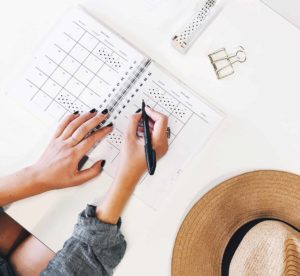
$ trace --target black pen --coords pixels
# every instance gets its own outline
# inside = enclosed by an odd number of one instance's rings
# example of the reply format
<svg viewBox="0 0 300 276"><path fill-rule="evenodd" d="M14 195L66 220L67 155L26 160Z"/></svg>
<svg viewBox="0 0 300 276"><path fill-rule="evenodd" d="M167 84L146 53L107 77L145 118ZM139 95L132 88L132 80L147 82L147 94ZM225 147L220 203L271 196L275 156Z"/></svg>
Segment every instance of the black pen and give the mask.
<svg viewBox="0 0 300 276"><path fill-rule="evenodd" d="M142 105L142 117L144 132L144 137L145 145L144 145L146 160L149 174L152 175L154 174L156 166L156 154L154 149L152 148L151 135L149 127L149 118L145 110L145 103L143 100Z"/></svg>

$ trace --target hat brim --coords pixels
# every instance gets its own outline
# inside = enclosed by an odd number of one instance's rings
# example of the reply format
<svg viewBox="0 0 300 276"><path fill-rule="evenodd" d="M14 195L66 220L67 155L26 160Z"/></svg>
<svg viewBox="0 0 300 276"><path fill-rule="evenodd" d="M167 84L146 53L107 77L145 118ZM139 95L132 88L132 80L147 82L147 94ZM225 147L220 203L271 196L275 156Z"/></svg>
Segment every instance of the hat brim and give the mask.
<svg viewBox="0 0 300 276"><path fill-rule="evenodd" d="M201 197L198 202L194 205L185 218L181 226L177 235L173 251L172 262L172 276L182 276L221 275L221 265L224 251L230 239L233 235L240 227L249 222L261 218L269 218L281 220L299 229L300 227L300 214L299 210L300 200L300 176L291 173L276 171L261 170L240 175L230 179L220 184Z"/></svg>

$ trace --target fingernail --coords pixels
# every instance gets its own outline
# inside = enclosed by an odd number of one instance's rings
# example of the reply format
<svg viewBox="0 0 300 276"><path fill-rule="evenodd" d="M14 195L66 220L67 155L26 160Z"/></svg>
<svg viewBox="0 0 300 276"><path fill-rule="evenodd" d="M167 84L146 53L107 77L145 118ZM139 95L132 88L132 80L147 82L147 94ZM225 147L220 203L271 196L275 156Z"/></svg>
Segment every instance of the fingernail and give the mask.
<svg viewBox="0 0 300 276"><path fill-rule="evenodd" d="M113 125L112 121L111 123L110 123L105 127L112 127Z"/></svg>
<svg viewBox="0 0 300 276"><path fill-rule="evenodd" d="M72 114L75 115L79 114L79 111L76 111Z"/></svg>
<svg viewBox="0 0 300 276"><path fill-rule="evenodd" d="M106 161L104 160L102 160L101 163L101 167L102 169L105 165Z"/></svg>
<svg viewBox="0 0 300 276"><path fill-rule="evenodd" d="M152 108L148 105L145 105L150 108Z"/></svg>
<svg viewBox="0 0 300 276"><path fill-rule="evenodd" d="M104 115L108 113L108 109L104 109L101 113Z"/></svg>
<svg viewBox="0 0 300 276"><path fill-rule="evenodd" d="M90 113L95 113L97 111L94 107L91 111L90 109Z"/></svg>
<svg viewBox="0 0 300 276"><path fill-rule="evenodd" d="M135 113L139 113L141 110L142 109L138 109Z"/></svg>

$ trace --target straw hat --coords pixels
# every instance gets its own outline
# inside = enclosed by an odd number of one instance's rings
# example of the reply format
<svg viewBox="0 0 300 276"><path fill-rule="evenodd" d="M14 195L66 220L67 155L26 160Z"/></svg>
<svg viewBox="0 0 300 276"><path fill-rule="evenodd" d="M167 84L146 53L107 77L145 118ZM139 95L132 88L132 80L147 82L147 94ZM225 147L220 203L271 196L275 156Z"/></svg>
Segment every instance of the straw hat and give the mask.
<svg viewBox="0 0 300 276"><path fill-rule="evenodd" d="M274 171L256 171L237 176L222 183L205 194L191 209L184 220L178 232L174 247L172 261L172 276L203 276L228 275L229 271L231 275L300 275L300 252L299 248L300 235L296 229L300 229L300 176L286 172ZM293 274L289 274L290 269Z"/></svg>

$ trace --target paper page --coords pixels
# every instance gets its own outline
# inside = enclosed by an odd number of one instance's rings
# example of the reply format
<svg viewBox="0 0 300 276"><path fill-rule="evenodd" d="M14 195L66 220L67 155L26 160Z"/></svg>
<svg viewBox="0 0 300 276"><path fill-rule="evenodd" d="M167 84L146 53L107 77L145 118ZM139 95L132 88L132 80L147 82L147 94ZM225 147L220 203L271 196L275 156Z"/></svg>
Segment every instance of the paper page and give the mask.
<svg viewBox="0 0 300 276"><path fill-rule="evenodd" d="M67 114L76 111L84 112L93 108L100 109L104 102L109 100L114 96L116 89L136 67L140 64L144 57L141 53L107 28L98 22L80 8L75 8L63 18L48 37L41 48L36 54L31 64L12 90L10 94L29 105L30 109L37 113L39 117L45 118L48 121L52 121L56 123Z"/></svg>
<svg viewBox="0 0 300 276"><path fill-rule="evenodd" d="M117 170L120 151L125 130L128 123L129 116L135 113L137 109L141 108L142 100L145 100L146 104L158 111L168 116L169 126L171 129L171 136L169 140L169 150L164 158L158 162L155 174L152 176L146 174L136 189L135 194L140 199L146 204L154 209L158 208L163 199L170 193L174 182L186 164L205 144L209 138L224 118L223 114L213 108L203 100L195 95L192 91L175 79L154 62L152 63L130 90L119 106L115 113L111 116L114 121L114 129L107 139L98 146L90 155L91 158L97 160L104 157L108 161L104 169L113 177Z"/></svg>

